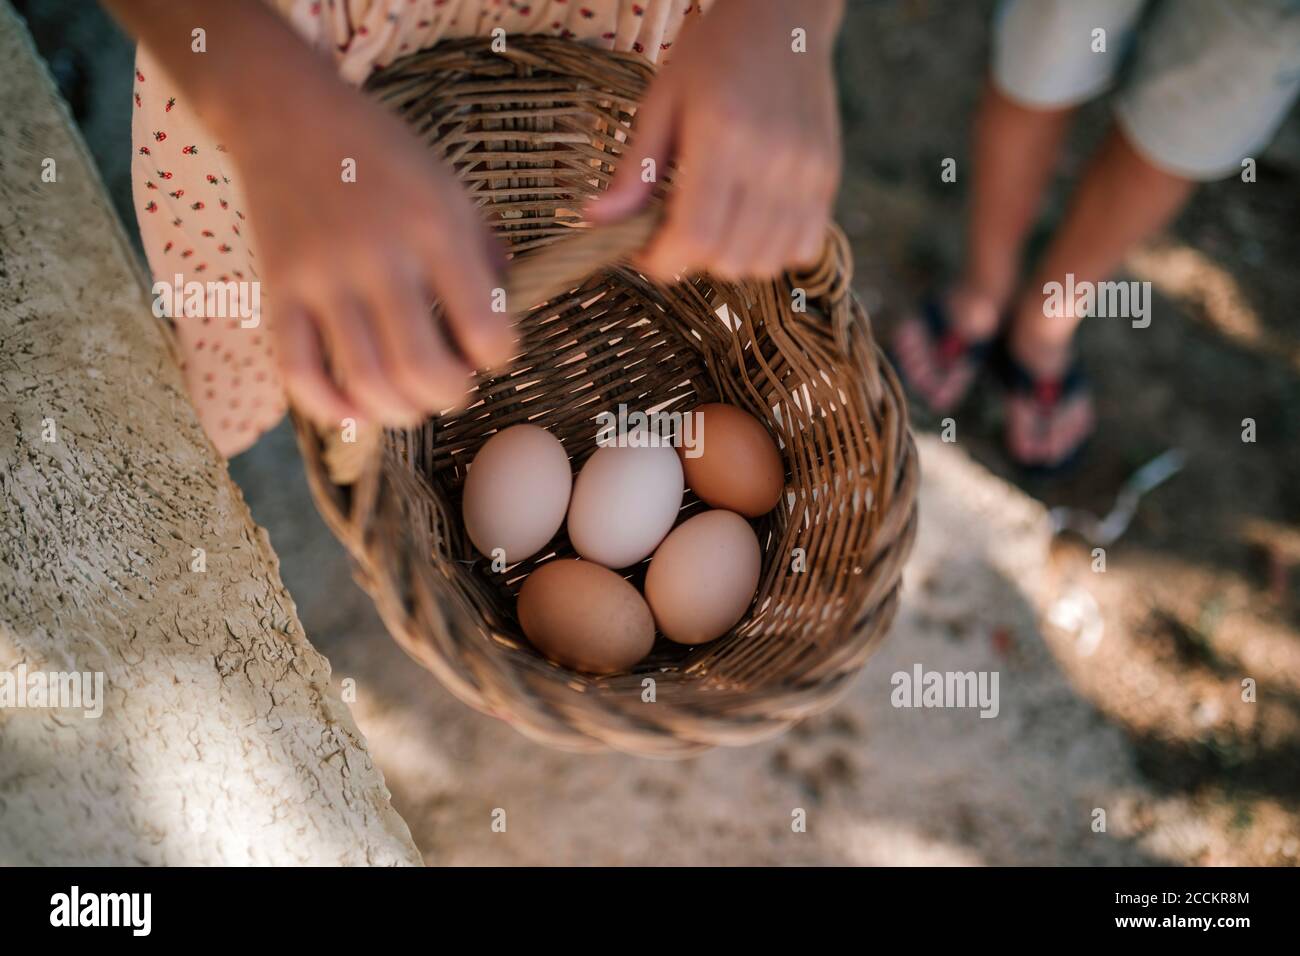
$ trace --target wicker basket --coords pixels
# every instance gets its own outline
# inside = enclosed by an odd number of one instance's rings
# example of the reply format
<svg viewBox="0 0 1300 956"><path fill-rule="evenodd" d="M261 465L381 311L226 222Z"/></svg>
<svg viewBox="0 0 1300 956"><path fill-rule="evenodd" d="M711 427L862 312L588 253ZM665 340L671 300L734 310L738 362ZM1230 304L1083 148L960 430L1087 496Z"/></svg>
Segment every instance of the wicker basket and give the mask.
<svg viewBox="0 0 1300 956"><path fill-rule="evenodd" d="M564 749L683 757L714 745L740 745L766 738L833 704L885 633L895 613L901 572L915 532L916 456L898 383L872 336L868 319L850 291L851 263L844 236L832 228L818 266L773 282L728 284L703 276L665 288L608 259L638 242L644 218L615 240L578 227L577 208L609 178L653 69L639 56L601 51L553 38L511 37L508 53L492 53L486 41L454 41L405 59L378 73L367 88L405 117L435 152L450 162L512 254L512 275L560 275L580 264L558 294L521 318L524 353L501 375L480 378L472 408L407 431L390 431L350 463L299 418L298 431L316 504L357 562L357 575L400 645L470 706L504 719L531 738ZM515 597L524 576L549 555L573 556L563 531L544 554L497 574L471 546L460 520L460 491L469 461L492 433L527 420L560 437L577 468L595 448L596 414L624 403L631 409L686 409L705 400L730 402L758 416L779 440L788 470L787 503L755 523L765 556L758 594L748 614L730 634L710 644L687 648L659 638L651 655L630 673L593 678L550 663L530 647L515 618ZM688 492L679 521L703 508ZM790 307L797 288L806 293L806 312ZM645 566L628 573L639 586Z"/></svg>

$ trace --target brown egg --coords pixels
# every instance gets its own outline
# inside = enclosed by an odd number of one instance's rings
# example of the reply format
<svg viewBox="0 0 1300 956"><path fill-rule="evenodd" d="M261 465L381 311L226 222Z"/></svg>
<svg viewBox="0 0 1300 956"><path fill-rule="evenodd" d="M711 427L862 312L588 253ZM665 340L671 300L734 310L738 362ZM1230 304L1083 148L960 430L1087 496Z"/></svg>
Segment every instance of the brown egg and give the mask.
<svg viewBox="0 0 1300 956"><path fill-rule="evenodd" d="M699 406L695 411L703 416L695 420L695 448L680 448L686 484L703 501L715 508L725 509L749 517L758 517L773 509L782 497L785 480L785 467L775 442L761 422L750 414L732 405L714 403Z"/></svg>
<svg viewBox="0 0 1300 956"><path fill-rule="evenodd" d="M653 644L655 628L650 609L635 587L614 572L592 562L560 558L541 565L526 578L518 596L518 615L522 630L539 651L557 663L592 674L607 674L630 668L648 654Z"/></svg>
<svg viewBox="0 0 1300 956"><path fill-rule="evenodd" d="M674 529L657 549L646 573L645 594L660 632L673 641L689 645L705 643L726 633L743 617L756 592L761 570L761 550L755 533L746 520L731 511L713 510L694 516Z"/></svg>

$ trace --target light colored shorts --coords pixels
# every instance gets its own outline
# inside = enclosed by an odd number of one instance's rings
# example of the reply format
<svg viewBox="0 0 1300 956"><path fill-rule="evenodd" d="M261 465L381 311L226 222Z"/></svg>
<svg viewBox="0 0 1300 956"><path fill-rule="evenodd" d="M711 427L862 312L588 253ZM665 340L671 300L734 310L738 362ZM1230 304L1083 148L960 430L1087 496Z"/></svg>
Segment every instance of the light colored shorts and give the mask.
<svg viewBox="0 0 1300 956"><path fill-rule="evenodd" d="M1300 91L1300 0L1003 0L994 27L992 75L996 87L1011 100L1032 108L1063 108L1091 99L1120 79L1115 108L1118 122L1134 147L1157 167L1190 179L1209 180L1240 171L1243 159L1257 156L1276 131ZM1105 31L1105 52L1095 52L1098 28Z"/></svg>

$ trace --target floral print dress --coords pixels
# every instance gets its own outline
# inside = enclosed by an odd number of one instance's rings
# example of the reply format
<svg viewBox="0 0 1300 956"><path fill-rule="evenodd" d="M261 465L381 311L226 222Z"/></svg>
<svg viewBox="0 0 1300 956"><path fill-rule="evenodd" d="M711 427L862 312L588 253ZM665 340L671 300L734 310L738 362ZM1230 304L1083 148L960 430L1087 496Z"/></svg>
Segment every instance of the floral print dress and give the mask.
<svg viewBox="0 0 1300 956"><path fill-rule="evenodd" d="M642 54L654 62L663 62L686 18L703 12L712 0L414 0L267 0L310 45L332 57L343 79L360 86L374 69L447 38L488 35L498 26L510 34L549 34ZM212 139L165 74L142 47L137 50L133 118L133 191L143 244L154 278L171 286L194 282L256 282L259 273L239 184L222 145ZM174 319L183 372L201 422L217 449L227 457L244 450L280 420L287 409L263 316L260 321L204 315Z"/></svg>

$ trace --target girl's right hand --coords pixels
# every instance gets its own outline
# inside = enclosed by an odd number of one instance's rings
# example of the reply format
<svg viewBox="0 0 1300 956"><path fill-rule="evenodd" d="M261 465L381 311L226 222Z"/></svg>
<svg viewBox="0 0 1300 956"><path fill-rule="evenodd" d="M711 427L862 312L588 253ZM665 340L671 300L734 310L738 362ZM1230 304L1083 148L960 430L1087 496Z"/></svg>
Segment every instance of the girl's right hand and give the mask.
<svg viewBox="0 0 1300 956"><path fill-rule="evenodd" d="M269 327L286 390L297 408L319 423L336 426L349 416L391 426L408 425L465 403L474 370L501 365L513 355L514 339L509 316L490 308L503 260L463 188L397 119L325 71L303 78L290 97L257 118L246 117L240 141L228 146L240 175L260 259L256 262L270 302ZM434 296L443 302L442 322L435 322L430 307ZM343 168L354 163L355 181L344 181Z"/></svg>
<svg viewBox="0 0 1300 956"><path fill-rule="evenodd" d="M397 118L342 81L328 58L311 49L263 0L223 0L218 17L210 0L103 0L129 31L145 44L230 154L237 169L259 257L255 265L272 308L267 320L286 389L300 411L328 426L350 416L388 425L406 425L465 402L473 370L507 362L515 344L508 314L492 311L493 290L500 285L501 258L465 192ZM197 23L206 29L205 49L197 52L190 44ZM434 296L442 301L444 320L436 323L429 307ZM342 168L351 159L356 181L345 181Z"/></svg>

